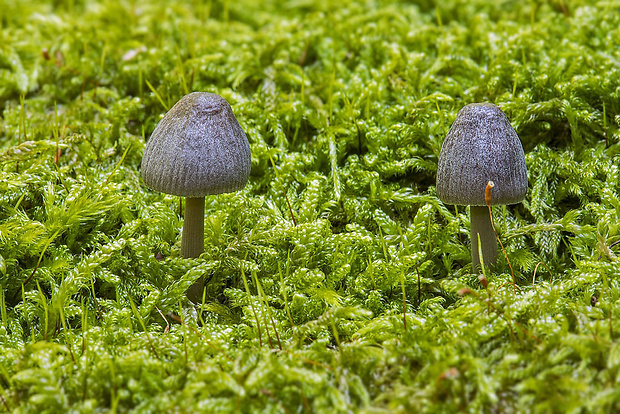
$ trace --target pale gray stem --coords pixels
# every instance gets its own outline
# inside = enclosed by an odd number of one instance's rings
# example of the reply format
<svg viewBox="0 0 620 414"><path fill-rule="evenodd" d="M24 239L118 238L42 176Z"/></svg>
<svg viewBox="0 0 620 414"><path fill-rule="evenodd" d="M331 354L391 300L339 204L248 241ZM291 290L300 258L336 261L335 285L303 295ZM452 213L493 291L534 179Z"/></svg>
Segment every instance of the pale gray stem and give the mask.
<svg viewBox="0 0 620 414"><path fill-rule="evenodd" d="M472 263L474 271L480 271L480 264L478 244L478 237L479 235L483 259L485 266L494 267L497 257L497 242L495 233L491 221L488 206L470 206L471 241L472 259Z"/></svg>
<svg viewBox="0 0 620 414"><path fill-rule="evenodd" d="M186 198L186 202L181 245L181 256L185 258L195 258L200 256L204 250L204 210L205 200L203 196L199 198Z"/></svg>
<svg viewBox="0 0 620 414"><path fill-rule="evenodd" d="M186 198L186 203L181 244L181 256L187 258L197 258L204 252L204 210L205 200L203 196L199 198ZM193 284L188 288L187 295L190 300L196 303L202 299L202 294L204 287L204 280L202 276Z"/></svg>

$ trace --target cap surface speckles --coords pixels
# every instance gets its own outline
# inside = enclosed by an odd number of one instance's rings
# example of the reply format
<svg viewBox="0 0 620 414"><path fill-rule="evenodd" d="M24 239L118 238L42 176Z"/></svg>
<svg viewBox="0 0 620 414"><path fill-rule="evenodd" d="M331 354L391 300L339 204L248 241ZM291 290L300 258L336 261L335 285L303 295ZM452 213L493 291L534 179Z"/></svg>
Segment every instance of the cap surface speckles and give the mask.
<svg viewBox="0 0 620 414"><path fill-rule="evenodd" d="M169 194L187 197L202 197L206 195L236 191L246 186L251 166L251 156L248 140L226 100L216 94L199 92L195 92L185 96L164 116L155 129L146 145L142 161L142 176L146 186L154 190Z"/></svg>
<svg viewBox="0 0 620 414"><path fill-rule="evenodd" d="M492 204L514 204L520 202L525 196L528 186L527 173L523 148L517 134L500 108L490 103L480 103L466 105L459 112L442 146L438 165L437 180L437 195L446 204L485 206L485 189L488 182L493 181L495 185L492 191Z"/></svg>

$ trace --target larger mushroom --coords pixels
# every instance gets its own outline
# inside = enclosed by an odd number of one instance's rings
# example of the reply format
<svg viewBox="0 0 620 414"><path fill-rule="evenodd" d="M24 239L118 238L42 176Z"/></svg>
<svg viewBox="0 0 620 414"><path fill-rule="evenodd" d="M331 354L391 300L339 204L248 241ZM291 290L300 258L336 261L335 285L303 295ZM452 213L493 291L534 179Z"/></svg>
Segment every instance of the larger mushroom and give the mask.
<svg viewBox="0 0 620 414"><path fill-rule="evenodd" d="M236 191L242 189L248 181L251 165L250 147L246 136L234 115L230 106L224 98L212 93L194 92L183 97L165 115L156 127L145 147L142 162L142 175L145 185L151 189L173 195L187 197L181 243L181 256L188 258L198 257L204 250L204 212L205 196Z"/></svg>
<svg viewBox="0 0 620 414"><path fill-rule="evenodd" d="M484 263L493 267L497 258L497 243L485 197L485 191L490 181L493 185L491 204L515 204L521 202L527 191L528 183L524 152L519 137L500 108L490 103L476 103L467 105L460 110L443 143L439 159L436 186L438 196L445 204L470 205L472 262L474 270L480 269L478 242L479 238Z"/></svg>

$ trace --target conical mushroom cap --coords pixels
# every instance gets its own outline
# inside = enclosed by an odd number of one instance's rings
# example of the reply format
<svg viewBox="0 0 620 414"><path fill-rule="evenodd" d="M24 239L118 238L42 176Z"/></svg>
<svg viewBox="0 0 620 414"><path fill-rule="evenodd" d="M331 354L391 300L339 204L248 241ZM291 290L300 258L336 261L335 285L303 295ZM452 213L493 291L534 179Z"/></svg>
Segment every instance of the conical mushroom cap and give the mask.
<svg viewBox="0 0 620 414"><path fill-rule="evenodd" d="M523 148L518 136L501 109L494 104L486 103L468 104L460 110L443 143L439 159L436 188L438 197L446 204L485 206L485 190L488 182L493 181L495 185L492 191L492 204L518 204L525 196L528 186L527 173Z"/></svg>
<svg viewBox="0 0 620 414"><path fill-rule="evenodd" d="M195 92L187 95L177 102L158 124L145 147L142 162L142 176L146 186L154 190L169 194L187 197L201 197L211 194L217 194L241 190L247 183L251 166L251 156L248 140L226 100L218 95L210 93Z"/></svg>

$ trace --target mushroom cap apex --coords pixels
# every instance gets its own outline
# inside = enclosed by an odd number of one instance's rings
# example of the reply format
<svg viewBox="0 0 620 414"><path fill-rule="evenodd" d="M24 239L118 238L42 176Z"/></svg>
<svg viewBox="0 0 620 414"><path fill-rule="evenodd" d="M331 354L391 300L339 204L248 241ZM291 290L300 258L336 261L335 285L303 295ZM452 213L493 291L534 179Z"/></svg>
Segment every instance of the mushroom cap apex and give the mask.
<svg viewBox="0 0 620 414"><path fill-rule="evenodd" d="M436 185L438 197L446 204L486 206L485 191L488 181L494 182L491 200L491 204L517 204L524 198L528 187L527 172L524 151L518 136L505 115L498 106L491 103L475 103L467 105L460 110L443 143L439 159Z"/></svg>

